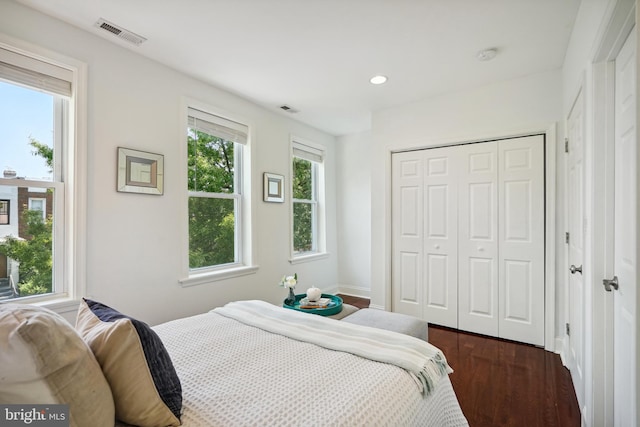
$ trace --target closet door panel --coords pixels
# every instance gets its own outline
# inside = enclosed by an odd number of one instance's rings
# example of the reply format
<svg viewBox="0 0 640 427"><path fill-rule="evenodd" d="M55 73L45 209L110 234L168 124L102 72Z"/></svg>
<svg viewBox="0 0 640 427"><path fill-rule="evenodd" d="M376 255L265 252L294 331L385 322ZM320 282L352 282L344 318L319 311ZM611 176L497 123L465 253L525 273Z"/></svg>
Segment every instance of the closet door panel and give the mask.
<svg viewBox="0 0 640 427"><path fill-rule="evenodd" d="M530 136L499 142L499 172L500 176L499 193L500 255L499 268L499 303L500 319L499 323L500 337L544 346L544 148L544 138L540 136Z"/></svg>
<svg viewBox="0 0 640 427"><path fill-rule="evenodd" d="M497 201L498 193L497 142L458 146L460 162L459 173L459 204L458 215L459 237L459 276L458 289L459 312L458 317L459 329L498 337L498 228Z"/></svg>
<svg viewBox="0 0 640 427"><path fill-rule="evenodd" d="M425 239L424 244L425 286L424 290L425 306L425 319L432 323L450 327L457 327L458 298L457 293L458 268L457 249L458 244L457 225L457 180L456 171L458 167L455 151L450 148L424 150L424 160L425 168L424 185Z"/></svg>
<svg viewBox="0 0 640 427"><path fill-rule="evenodd" d="M392 156L392 237L392 310L398 312L423 318L423 243L424 239L423 226L424 219L423 204L423 152L415 152L397 153Z"/></svg>

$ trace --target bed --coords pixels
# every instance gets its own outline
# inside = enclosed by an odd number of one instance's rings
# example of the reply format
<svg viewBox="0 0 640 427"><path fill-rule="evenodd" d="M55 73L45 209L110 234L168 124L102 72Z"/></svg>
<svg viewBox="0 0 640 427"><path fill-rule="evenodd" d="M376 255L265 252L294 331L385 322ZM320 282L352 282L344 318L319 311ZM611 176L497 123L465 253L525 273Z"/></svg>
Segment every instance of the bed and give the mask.
<svg viewBox="0 0 640 427"><path fill-rule="evenodd" d="M148 353L166 352L169 359L159 363L160 373L174 370L179 381L180 397L175 394L176 384L169 384L175 398L180 398L180 409L172 408L179 418L178 423L187 427L204 426L458 426L468 425L459 405L447 373L451 371L439 350L421 340L396 333L288 310L260 301L235 302L207 313L172 321L150 328L163 347ZM96 345L97 336L106 336L100 325L83 322L81 315L98 315L102 324L126 323L132 319L127 317L105 318L81 307L79 314L79 332L94 353L113 393L116 415L120 393L108 373L110 365L122 367L122 362L114 363L99 353L107 347L110 353L117 346L123 353L129 344L102 343L103 349ZM132 379L143 369L134 366L132 371L118 373L128 389L141 381ZM78 409L80 403L71 406L72 424L83 425ZM139 391L129 390L133 394L123 401L128 405L133 398L146 402ZM412 366L426 355L430 361L417 370ZM164 421L147 421L147 425L172 425ZM92 425L98 425L94 400ZM107 325L109 338L113 338L113 326ZM149 416L155 416L160 410L153 409ZM128 425L117 421L116 426ZM152 369L146 354L147 365Z"/></svg>

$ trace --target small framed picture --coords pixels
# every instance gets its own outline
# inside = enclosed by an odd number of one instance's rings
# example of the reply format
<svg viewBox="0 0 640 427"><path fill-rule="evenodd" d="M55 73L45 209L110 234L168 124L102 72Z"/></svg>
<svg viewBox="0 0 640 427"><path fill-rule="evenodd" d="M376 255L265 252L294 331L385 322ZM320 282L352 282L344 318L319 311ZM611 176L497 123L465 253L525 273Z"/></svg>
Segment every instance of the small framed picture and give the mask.
<svg viewBox="0 0 640 427"><path fill-rule="evenodd" d="M284 176L276 174L264 172L264 202L284 202Z"/></svg>
<svg viewBox="0 0 640 427"><path fill-rule="evenodd" d="M117 185L117 191L158 195L163 195L163 182L164 156L159 154L150 153L141 151L118 147L118 162Z"/></svg>

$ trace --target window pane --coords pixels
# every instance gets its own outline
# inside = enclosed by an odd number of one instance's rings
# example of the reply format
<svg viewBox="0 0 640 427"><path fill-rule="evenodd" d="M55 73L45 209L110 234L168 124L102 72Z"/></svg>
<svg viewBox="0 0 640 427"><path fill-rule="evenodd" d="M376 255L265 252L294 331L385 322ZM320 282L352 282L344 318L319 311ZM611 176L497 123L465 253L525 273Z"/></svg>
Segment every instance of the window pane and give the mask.
<svg viewBox="0 0 640 427"><path fill-rule="evenodd" d="M9 210L9 225L0 225L0 299L21 296L52 293L52 280L53 258L52 253L53 207L54 189L48 189L44 194L41 189L35 189L26 187L6 186L0 186L0 197L13 201L9 206L17 206L14 212ZM46 218L41 210L31 210L26 202L34 194L43 199L42 207L46 209ZM12 213L17 217L11 218ZM18 291L17 295L14 290Z"/></svg>
<svg viewBox="0 0 640 427"><path fill-rule="evenodd" d="M10 177L14 176L38 180L52 181L54 126L54 96L0 81L0 159L2 159L3 177Z"/></svg>
<svg viewBox="0 0 640 427"><path fill-rule="evenodd" d="M313 250L313 218L312 211L313 205L306 203L295 203L294 201L293 208L294 217L293 232L294 252L309 252Z"/></svg>
<svg viewBox="0 0 640 427"><path fill-rule="evenodd" d="M235 213L234 209L235 199L225 199L189 197L189 265L191 269L235 262Z"/></svg>
<svg viewBox="0 0 640 427"><path fill-rule="evenodd" d="M312 200L313 194L312 187L313 189L312 162L295 157L293 159L293 199L299 199Z"/></svg>
<svg viewBox="0 0 640 427"><path fill-rule="evenodd" d="M188 190L213 193L234 193L234 143L190 128L188 132Z"/></svg>
<svg viewBox="0 0 640 427"><path fill-rule="evenodd" d="M10 201L8 200L0 200L0 225L8 225L9 223L9 217Z"/></svg>

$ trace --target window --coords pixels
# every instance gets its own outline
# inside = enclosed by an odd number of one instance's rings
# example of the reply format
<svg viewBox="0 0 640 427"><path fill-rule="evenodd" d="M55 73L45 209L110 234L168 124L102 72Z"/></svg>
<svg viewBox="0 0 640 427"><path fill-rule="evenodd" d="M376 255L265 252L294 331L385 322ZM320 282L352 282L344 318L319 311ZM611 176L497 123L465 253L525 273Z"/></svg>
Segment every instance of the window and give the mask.
<svg viewBox="0 0 640 427"><path fill-rule="evenodd" d="M9 208L10 200L0 200L0 225L10 225Z"/></svg>
<svg viewBox="0 0 640 427"><path fill-rule="evenodd" d="M243 239L244 234L248 232L247 222L243 214L247 204L244 185L244 152L248 136L248 126L193 108L188 108L188 118L187 141L188 146L187 157L188 175L187 179L188 201L189 272L194 273L234 268L245 265L249 262L246 244Z"/></svg>
<svg viewBox="0 0 640 427"><path fill-rule="evenodd" d="M36 57L0 43L0 150L4 168L0 177L0 256L6 257L7 265L2 278L7 278L13 289L13 298L31 297L35 302L39 295L47 295L45 299L75 296L82 291L74 287L81 269L75 262L76 246L82 242L75 224L66 215L78 206L79 201L71 177L75 177L81 182L85 177L83 168L71 169L78 146L70 134L80 134L77 126L78 104L73 82L81 78L79 70L81 64L62 66L58 60L65 60L55 53L52 61L44 59L48 54L39 51Z"/></svg>
<svg viewBox="0 0 640 427"><path fill-rule="evenodd" d="M46 219L46 199L42 198L29 198L28 207L29 205L28 209L32 211L39 211L43 219Z"/></svg>
<svg viewBox="0 0 640 427"><path fill-rule="evenodd" d="M292 200L293 222L292 238L293 258L301 258L326 252L324 242L324 172L323 168L324 150L308 142L301 142L295 138L292 145Z"/></svg>

